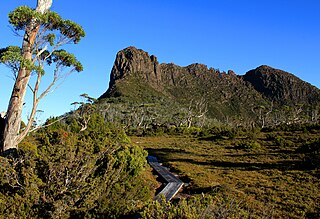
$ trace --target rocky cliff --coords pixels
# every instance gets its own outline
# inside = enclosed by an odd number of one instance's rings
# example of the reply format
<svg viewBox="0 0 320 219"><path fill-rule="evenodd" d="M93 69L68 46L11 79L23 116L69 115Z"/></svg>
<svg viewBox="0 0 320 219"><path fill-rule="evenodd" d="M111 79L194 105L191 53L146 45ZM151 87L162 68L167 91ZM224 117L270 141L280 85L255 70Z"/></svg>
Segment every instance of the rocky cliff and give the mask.
<svg viewBox="0 0 320 219"><path fill-rule="evenodd" d="M283 106L292 106L301 105L308 106L318 104L320 97L320 92L317 88L289 73L266 66L262 66L248 72L242 76L238 76L231 69L226 73L213 68L209 68L205 65L196 63L185 67L178 66L172 63L168 64L160 64L155 56L134 47L129 47L118 52L111 73L110 81L108 90L100 97L100 100L111 98L125 98L125 102L140 103L160 103L161 107L169 106L178 110L183 108L186 115L189 111L199 111L205 111L208 118L212 118L221 121L229 121L230 119L240 121L253 121L262 118L264 111L274 111L273 107L277 107L280 111ZM172 109L162 109L161 112L169 111ZM202 105L202 110L198 108Z"/></svg>
<svg viewBox="0 0 320 219"><path fill-rule="evenodd" d="M245 85L245 81L230 70L226 73L212 68L208 68L206 65L196 63L185 67L181 67L172 63L168 64L159 64L156 57L140 49L133 47L129 47L118 52L111 73L109 87L107 91L100 98L115 96L116 94L131 95L140 83L157 91L175 96L174 89L185 89L185 91L192 89L193 95L210 95L210 91L214 90L226 98L233 95L232 93L226 94L229 92L236 91L244 88L251 92L255 93L255 90ZM129 84L133 79L136 83L132 88ZM126 87L120 86L126 82Z"/></svg>

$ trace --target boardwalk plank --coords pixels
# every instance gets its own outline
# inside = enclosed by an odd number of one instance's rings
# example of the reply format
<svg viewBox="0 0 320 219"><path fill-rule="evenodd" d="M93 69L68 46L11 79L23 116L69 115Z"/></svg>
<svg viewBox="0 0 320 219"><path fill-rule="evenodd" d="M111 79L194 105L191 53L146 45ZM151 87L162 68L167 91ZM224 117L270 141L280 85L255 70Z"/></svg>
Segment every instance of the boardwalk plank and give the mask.
<svg viewBox="0 0 320 219"><path fill-rule="evenodd" d="M161 197L161 195L164 195L166 200L168 201L172 199L178 192L182 187L183 186L183 182L170 172L169 173L168 169L160 165L156 157L150 156L148 156L148 160L151 167L168 183L164 189L157 195L155 199L159 201L160 201Z"/></svg>

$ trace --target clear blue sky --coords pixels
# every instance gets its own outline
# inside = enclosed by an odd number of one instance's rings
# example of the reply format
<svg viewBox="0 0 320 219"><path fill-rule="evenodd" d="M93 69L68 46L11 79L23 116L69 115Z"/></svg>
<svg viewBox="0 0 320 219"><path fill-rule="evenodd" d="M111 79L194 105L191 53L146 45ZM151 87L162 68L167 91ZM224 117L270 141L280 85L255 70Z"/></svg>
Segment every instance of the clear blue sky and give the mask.
<svg viewBox="0 0 320 219"><path fill-rule="evenodd" d="M58 12L63 18L73 20L83 26L87 35L78 45L68 46L68 50L74 53L83 64L85 70L80 73L74 73L56 91L45 98L38 108L45 111L39 119L44 119L51 115L60 115L71 110L70 102L79 101L79 95L85 93L97 98L108 88L109 76L117 51L129 46L135 46L157 56L160 62L172 62L179 65L184 66L197 62L222 70L232 69L238 74L242 74L263 64L285 70L320 88L320 0L188 0L121 0L61 1L53 0L52 10ZM1 0L0 13L0 47L5 47L9 45L21 45L21 39L14 36L8 25L7 14L19 5L27 5L35 8L36 0ZM13 83L10 72L5 66L0 66L0 111L5 111L7 106ZM26 100L25 118L31 102Z"/></svg>

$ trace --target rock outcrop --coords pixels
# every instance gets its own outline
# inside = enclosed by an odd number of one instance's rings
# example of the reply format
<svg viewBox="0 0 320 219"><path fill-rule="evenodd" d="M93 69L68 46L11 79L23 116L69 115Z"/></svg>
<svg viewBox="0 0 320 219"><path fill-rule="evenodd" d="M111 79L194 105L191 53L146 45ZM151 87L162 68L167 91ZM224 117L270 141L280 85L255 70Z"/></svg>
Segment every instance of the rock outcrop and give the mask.
<svg viewBox="0 0 320 219"><path fill-rule="evenodd" d="M246 73L243 77L244 80L250 82L255 89L262 94L271 101L272 101L281 105L295 105L297 104L312 105L316 103L320 100L320 94L319 89L306 82L302 80L290 73L264 65L257 68Z"/></svg>
<svg viewBox="0 0 320 219"><path fill-rule="evenodd" d="M278 124L282 122L293 122L286 119L287 109L294 110L299 105L299 111L304 113L300 118L307 118L311 108L319 104L320 100L320 93L319 89L291 74L287 72L266 66L261 66L248 72L244 76L239 76L231 70L226 73L213 68L208 68L206 65L197 63L183 67L170 63L168 64L164 63L160 64L155 56L134 47L128 47L117 54L111 73L109 88L99 99L110 98L119 98L124 103L133 105L138 103L143 105L151 103L161 107L153 110L155 117L167 112L169 119L175 117L187 117L193 114L193 118L203 118L203 112L206 112L206 118L225 122L236 121L237 125L243 124L244 120L248 124L256 123L258 121L265 125L267 121ZM296 118L296 111L292 113L292 120L297 121L303 121ZM274 116L270 111L278 114Z"/></svg>
<svg viewBox="0 0 320 219"><path fill-rule="evenodd" d="M113 96L120 91L116 91L118 83L131 77L138 79L139 81L147 84L159 92L165 92L165 88L169 86L177 87L182 86L196 86L195 82L200 83L204 81L210 81L214 84L207 85L209 86L222 83L220 82L226 80L228 84L234 82L242 83L240 78L231 70L226 73L212 68L208 69L207 65L196 63L185 67L181 67L172 63L167 64L165 63L159 64L156 56L150 55L146 52L140 49L133 47L129 47L118 52L111 72L109 87L107 91L100 98Z"/></svg>

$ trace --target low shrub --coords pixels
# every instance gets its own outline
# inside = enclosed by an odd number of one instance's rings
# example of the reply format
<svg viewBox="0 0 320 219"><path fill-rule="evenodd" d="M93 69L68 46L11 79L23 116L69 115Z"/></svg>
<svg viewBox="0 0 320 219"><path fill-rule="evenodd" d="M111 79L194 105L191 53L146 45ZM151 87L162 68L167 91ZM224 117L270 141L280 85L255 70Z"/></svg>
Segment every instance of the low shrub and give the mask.
<svg viewBox="0 0 320 219"><path fill-rule="evenodd" d="M146 165L147 152L140 147L131 144L129 139L121 129L105 123L99 115L92 115L88 128L80 133L66 124L57 125L40 130L27 138L21 143L16 156L0 157L0 215L5 218L118 218L136 211L141 207L141 203L150 200L152 193L140 177Z"/></svg>
<svg viewBox="0 0 320 219"><path fill-rule="evenodd" d="M274 139L275 144L279 146L284 146L285 144L285 139L284 138L280 136L276 136Z"/></svg>
<svg viewBox="0 0 320 219"><path fill-rule="evenodd" d="M273 133L270 133L266 134L266 139L269 141L273 141L275 139L276 135Z"/></svg>
<svg viewBox="0 0 320 219"><path fill-rule="evenodd" d="M141 213L142 218L151 219L165 218L169 219L180 218L190 219L211 218L213 219L218 218L224 219L225 218L273 218L271 210L268 215L255 215L250 207L246 205L246 203L242 201L238 198L225 195L217 194L218 195L213 195L193 196L189 198L182 198L178 203L166 202L164 199L160 202L151 202L145 207Z"/></svg>
<svg viewBox="0 0 320 219"><path fill-rule="evenodd" d="M316 168L320 168L320 139L317 139L317 140L307 143L304 144L298 148L297 148L296 152L301 153L303 153L305 156L305 162L312 167Z"/></svg>
<svg viewBox="0 0 320 219"><path fill-rule="evenodd" d="M242 149L249 150L253 150L260 149L261 147L260 143L254 140L244 140L239 142L238 142L236 146L237 148Z"/></svg>

